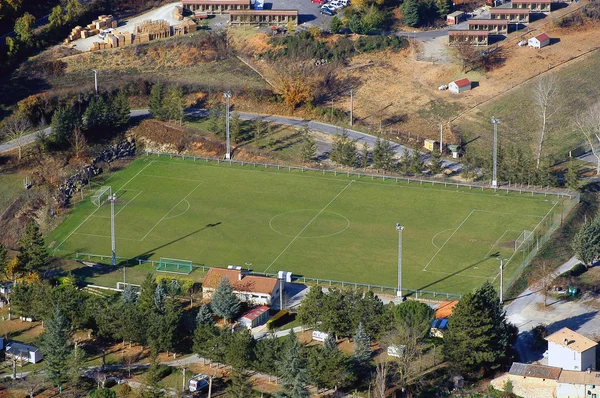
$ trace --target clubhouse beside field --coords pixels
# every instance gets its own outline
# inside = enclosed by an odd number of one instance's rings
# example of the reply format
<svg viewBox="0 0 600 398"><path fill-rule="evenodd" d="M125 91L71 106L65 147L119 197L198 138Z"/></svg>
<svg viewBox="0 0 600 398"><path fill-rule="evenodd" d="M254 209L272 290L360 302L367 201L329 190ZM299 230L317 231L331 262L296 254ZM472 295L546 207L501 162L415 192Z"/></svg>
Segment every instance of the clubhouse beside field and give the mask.
<svg viewBox="0 0 600 398"><path fill-rule="evenodd" d="M203 282L202 287L203 295L209 298L216 289L223 278L227 278L231 284L234 292L238 297L242 301L254 304L265 305L271 306L273 298L277 298L279 294L279 286L278 279L253 275L249 275L247 271L235 269L211 268L208 272Z"/></svg>

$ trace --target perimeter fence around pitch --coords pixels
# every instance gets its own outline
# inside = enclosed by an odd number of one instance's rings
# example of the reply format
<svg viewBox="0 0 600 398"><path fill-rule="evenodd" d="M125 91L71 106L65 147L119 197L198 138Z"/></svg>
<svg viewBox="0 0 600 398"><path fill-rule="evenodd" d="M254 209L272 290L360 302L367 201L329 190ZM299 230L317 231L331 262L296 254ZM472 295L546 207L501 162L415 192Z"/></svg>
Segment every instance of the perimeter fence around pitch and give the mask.
<svg viewBox="0 0 600 398"><path fill-rule="evenodd" d="M325 175L355 177L358 179L364 179L388 181L394 181L398 183L429 185L434 187L465 188L497 193L514 193L522 195L542 195L546 198L551 197L574 199L579 200L579 193L570 191L545 189L542 187L533 186L522 184L514 184L508 183L495 188L487 184L469 184L431 178L418 178L402 176L397 176L389 174L373 174L360 172L358 169L338 170L282 165L266 163L241 161L230 159L222 159L170 153L162 153L146 151L146 156L164 157L205 162L210 163L245 166L254 168L275 169L279 171L294 171L319 173Z"/></svg>
<svg viewBox="0 0 600 398"><path fill-rule="evenodd" d="M360 289L366 291L373 291L374 293L390 295L395 297L397 293L397 287L362 283L345 281L332 280L321 278L314 278L296 275L292 275L292 281L295 283L302 283L313 286L320 286L326 288ZM423 290L403 289L403 295L417 299L439 301L443 300L458 299L462 296L460 294ZM90 261L94 260L99 263L109 264L112 257L109 255L76 252L73 258L80 261ZM129 265L133 266L148 263L154 268L160 263L160 261L137 258L116 257L119 262L118 267L125 265ZM196 276L200 273L205 275L211 267L203 265L192 264L194 276ZM247 271L249 275L269 277L277 279L279 274ZM115 288L111 285L110 288Z"/></svg>

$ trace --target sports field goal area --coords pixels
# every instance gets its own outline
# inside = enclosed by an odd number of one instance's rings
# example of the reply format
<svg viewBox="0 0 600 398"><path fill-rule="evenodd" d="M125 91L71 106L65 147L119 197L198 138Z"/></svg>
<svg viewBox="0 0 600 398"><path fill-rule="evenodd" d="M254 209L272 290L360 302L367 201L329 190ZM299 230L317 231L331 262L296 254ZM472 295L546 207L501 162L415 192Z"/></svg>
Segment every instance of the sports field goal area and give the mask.
<svg viewBox="0 0 600 398"><path fill-rule="evenodd" d="M161 257L156 269L157 271L162 272L174 273L183 274L190 274L193 269L192 261L168 258Z"/></svg>
<svg viewBox="0 0 600 398"><path fill-rule="evenodd" d="M162 157L138 158L103 182L119 197L114 204L114 211L117 257L136 260L128 271L128 282L140 284L148 271L196 276L200 267L225 267L229 264L245 264L255 272L273 274L284 269L299 277L392 287L397 286L398 235L396 222L406 228L402 233L402 288L461 294L472 290L488 280L498 285L499 258L505 258L504 285L543 243L579 199L575 196L487 189L382 178L347 173L306 170L251 164L239 165L207 160ZM48 238L55 256L70 256L74 253L92 253L111 259L111 206L102 203L109 193L100 191L94 201L84 199ZM132 278L138 268L140 277Z"/></svg>

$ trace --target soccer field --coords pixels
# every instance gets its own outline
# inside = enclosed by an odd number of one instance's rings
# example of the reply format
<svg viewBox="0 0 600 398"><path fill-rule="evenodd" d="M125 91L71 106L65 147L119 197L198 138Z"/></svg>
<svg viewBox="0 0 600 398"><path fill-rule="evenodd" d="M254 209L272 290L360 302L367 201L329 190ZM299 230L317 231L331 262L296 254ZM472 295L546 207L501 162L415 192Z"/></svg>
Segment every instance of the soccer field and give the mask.
<svg viewBox="0 0 600 398"><path fill-rule="evenodd" d="M248 164L243 166L189 159L143 156L105 181L117 194L115 217L118 257L157 259L161 257L191 260L194 264L221 267L240 265L258 272L274 273L281 270L308 277L389 286L397 286L398 221L403 225L403 288L463 294L489 280L498 285L499 262L494 255L510 259L506 265L505 280L515 271L527 254L523 247L532 245L530 241L515 251L515 242L524 231L547 230L565 206L562 198L473 188L379 179L353 175L270 168ZM68 257L78 253L111 254L110 205L95 206L89 198L79 204L47 240L56 255Z"/></svg>

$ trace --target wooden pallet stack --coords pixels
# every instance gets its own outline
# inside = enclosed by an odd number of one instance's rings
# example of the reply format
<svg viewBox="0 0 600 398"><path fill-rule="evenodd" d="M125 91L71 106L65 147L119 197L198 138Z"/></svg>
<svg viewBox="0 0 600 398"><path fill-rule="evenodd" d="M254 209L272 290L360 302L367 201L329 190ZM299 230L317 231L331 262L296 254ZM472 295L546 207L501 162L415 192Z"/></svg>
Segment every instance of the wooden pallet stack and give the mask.
<svg viewBox="0 0 600 398"><path fill-rule="evenodd" d="M72 30L67 39L65 39L65 45L72 41L82 38L83 39L99 34L101 30L112 28L116 28L119 22L111 15L101 15L91 23L85 26L86 27L77 26Z"/></svg>
<svg viewBox="0 0 600 398"><path fill-rule="evenodd" d="M146 20L140 24L136 24L134 28L134 33L136 36L144 34L148 35L148 40L154 40L159 39L166 38L171 36L171 31L169 22L164 20L158 20L154 21L150 20Z"/></svg>
<svg viewBox="0 0 600 398"><path fill-rule="evenodd" d="M183 7L179 5L176 5L174 9L174 19L178 20L176 21L181 21L184 19L183 16Z"/></svg>
<svg viewBox="0 0 600 398"><path fill-rule="evenodd" d="M185 17L182 23L173 26L173 35L175 36L179 36L194 32L197 30L197 26L195 22L190 18L189 17Z"/></svg>

